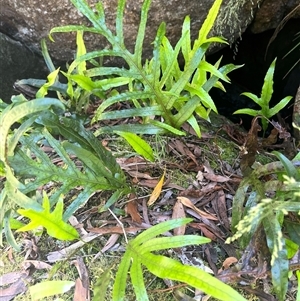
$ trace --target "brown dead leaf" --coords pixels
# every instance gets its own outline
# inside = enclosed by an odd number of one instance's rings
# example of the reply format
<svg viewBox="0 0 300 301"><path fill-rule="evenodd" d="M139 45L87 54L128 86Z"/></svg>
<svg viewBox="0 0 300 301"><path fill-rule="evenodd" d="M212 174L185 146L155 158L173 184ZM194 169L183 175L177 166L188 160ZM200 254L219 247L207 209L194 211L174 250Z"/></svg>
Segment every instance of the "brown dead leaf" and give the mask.
<svg viewBox="0 0 300 301"><path fill-rule="evenodd" d="M101 253L104 253L115 245L117 241L120 236L120 234L112 234L108 240L105 245L101 250ZM122 232L123 234L123 231Z"/></svg>
<svg viewBox="0 0 300 301"><path fill-rule="evenodd" d="M238 259L234 257L229 257L225 259L222 265L222 270L225 270L230 268L231 266L232 265L238 262Z"/></svg>
<svg viewBox="0 0 300 301"><path fill-rule="evenodd" d="M270 146L276 143L277 142L278 130L275 128L273 128L269 136L266 138L262 140L262 146L265 147Z"/></svg>
<svg viewBox="0 0 300 301"><path fill-rule="evenodd" d="M258 149L258 132L262 130L258 123L258 117L255 117L252 121L251 128L248 133L246 139L246 140L242 148L241 155L241 160L240 164L241 170L244 176L248 175L251 171L251 168L255 160Z"/></svg>
<svg viewBox="0 0 300 301"><path fill-rule="evenodd" d="M47 260L50 262L55 262L68 258L70 254L81 248L85 245L85 243L89 242L100 236L100 234L94 233L88 233L88 234L82 237L81 236L81 240L76 242L77 243L72 244L69 246L60 250L51 252L48 254L47 255Z"/></svg>
<svg viewBox="0 0 300 301"><path fill-rule="evenodd" d="M158 198L161 193L162 187L164 183L165 174L166 170L164 170L164 172L161 178L155 187L147 203L148 206L151 206Z"/></svg>
<svg viewBox="0 0 300 301"><path fill-rule="evenodd" d="M33 266L36 270L46 269L50 270L52 267L52 266L45 262L36 260L25 260L23 264L24 268L27 269L31 267L29 266Z"/></svg>
<svg viewBox="0 0 300 301"><path fill-rule="evenodd" d="M286 140L290 138L291 136L291 134L279 123L273 120L269 122L272 124L279 134L279 138L282 139ZM294 104L294 108L295 110L295 106ZM295 103L296 105L296 102Z"/></svg>
<svg viewBox="0 0 300 301"><path fill-rule="evenodd" d="M111 227L93 228L88 228L87 230L92 233L96 233L101 235L110 234L122 234L124 233L122 228L117 226L113 226L115 227ZM124 230L126 233L135 234L140 230L145 228L141 227L127 227L129 228L124 228Z"/></svg>
<svg viewBox="0 0 300 301"><path fill-rule="evenodd" d="M139 186L151 188L155 188L157 185L159 181L158 179L148 179L150 180L145 179L143 180L138 181Z"/></svg>
<svg viewBox="0 0 300 301"><path fill-rule="evenodd" d="M25 272L18 271L20 272L11 272L4 274L0 276L0 286L6 286L10 284L14 283L19 279L21 278L24 273Z"/></svg>
<svg viewBox="0 0 300 301"><path fill-rule="evenodd" d="M216 213L221 224L223 224L226 229L229 230L230 228L230 224L228 218L226 203L225 195L223 190L220 190L214 193L214 196L215 194L213 201L212 199L211 203Z"/></svg>
<svg viewBox="0 0 300 301"><path fill-rule="evenodd" d="M179 200L177 200L173 208L173 210L172 219L185 218L186 216L184 208L182 204ZM179 227L174 229L173 232L175 236L181 235L185 235L186 225L183 225Z"/></svg>
<svg viewBox="0 0 300 301"><path fill-rule="evenodd" d="M220 228L215 225L215 223L207 219L203 218L202 217L203 223L190 223L189 226L196 229L202 229L203 225L205 225L205 228L210 231L210 232L214 234L214 236L218 238L218 242L221 243L224 241L224 237L226 236L221 230Z"/></svg>
<svg viewBox="0 0 300 301"><path fill-rule="evenodd" d="M77 259L72 262L75 266L76 267L79 274L80 278L76 279L75 285L74 300L83 301L89 301L90 299L90 288L89 290L90 284L88 271L86 267L86 266L83 261L82 257L78 257Z"/></svg>
<svg viewBox="0 0 300 301"><path fill-rule="evenodd" d="M130 215L133 221L139 224L142 222L141 218L138 212L137 203L135 199L137 197L133 194L130 195L130 200L127 204L125 208L126 213Z"/></svg>
<svg viewBox="0 0 300 301"><path fill-rule="evenodd" d="M207 219L214 220L218 220L218 218L197 208L188 198L184 197L177 197L177 201L178 199L183 205L192 209L201 216L206 218Z"/></svg>
<svg viewBox="0 0 300 301"><path fill-rule="evenodd" d="M91 299L86 297L87 292L85 287L84 287L81 279L79 278L77 278L75 282L75 283L74 299L72 299L78 301L87 301Z"/></svg>
<svg viewBox="0 0 300 301"><path fill-rule="evenodd" d="M186 156L192 160L195 164L197 167L198 163L198 162L195 156L190 150L186 144L182 141L178 139L173 139L170 143L169 141L169 145L172 149L176 149L182 156Z"/></svg>
<svg viewBox="0 0 300 301"><path fill-rule="evenodd" d="M203 223L192 223L189 225L193 228L198 229L204 234L204 236L212 240L213 241L217 241L217 237L211 230L208 226Z"/></svg>
<svg viewBox="0 0 300 301"><path fill-rule="evenodd" d="M27 290L27 285L32 279L29 275L29 270L19 273L9 273L0 277L6 282L2 282L0 279L0 286L4 286L5 283L10 284L8 283L12 283L9 287L3 288L0 289L0 299L4 301L8 301L12 300L18 295L26 292ZM12 281L14 282L9 282Z"/></svg>
<svg viewBox="0 0 300 301"><path fill-rule="evenodd" d="M221 183L226 182L230 180L230 178L224 176L218 175L213 174L215 173L203 173L203 175L206 179L214 182L218 182Z"/></svg>
<svg viewBox="0 0 300 301"><path fill-rule="evenodd" d="M222 128L227 134L227 135L235 141L240 145L244 144L246 136L245 132L241 131L241 129L240 125L236 125L232 126L228 124L224 124Z"/></svg>

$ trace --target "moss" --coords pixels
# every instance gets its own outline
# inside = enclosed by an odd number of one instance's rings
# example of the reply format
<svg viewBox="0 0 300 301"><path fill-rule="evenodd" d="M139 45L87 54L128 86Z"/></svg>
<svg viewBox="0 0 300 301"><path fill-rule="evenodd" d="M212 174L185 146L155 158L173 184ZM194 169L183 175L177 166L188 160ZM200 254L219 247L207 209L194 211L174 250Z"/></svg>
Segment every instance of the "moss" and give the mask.
<svg viewBox="0 0 300 301"><path fill-rule="evenodd" d="M254 18L255 12L259 6L262 0L238 0L240 1L233 0L229 0L226 5L221 6L220 14L216 20L214 30L215 28L215 34L223 36L228 36L232 37L228 39L229 44L231 44L237 39L236 32L239 32L239 38L244 31ZM250 11L248 15L244 12ZM243 24L243 27L240 26Z"/></svg>

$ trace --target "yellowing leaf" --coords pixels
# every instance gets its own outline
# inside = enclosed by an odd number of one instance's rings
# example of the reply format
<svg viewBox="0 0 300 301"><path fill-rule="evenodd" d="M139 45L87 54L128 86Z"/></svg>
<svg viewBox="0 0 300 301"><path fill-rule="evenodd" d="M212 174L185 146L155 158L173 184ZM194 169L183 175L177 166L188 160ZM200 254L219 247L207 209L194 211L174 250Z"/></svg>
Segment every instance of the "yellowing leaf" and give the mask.
<svg viewBox="0 0 300 301"><path fill-rule="evenodd" d="M38 211L31 209L19 209L18 213L26 217L30 218L31 222L25 226L17 230L18 232L22 231L22 232L31 230L35 229L40 226L42 226L46 228L48 234L51 236L61 240L73 240L79 237L79 235L75 229L70 225L64 222L62 218L63 212L63 199L60 197L58 201L54 210L50 213L50 203L47 195L44 192L43 201L43 211Z"/></svg>
<svg viewBox="0 0 300 301"><path fill-rule="evenodd" d="M160 180L157 184L152 193L147 203L148 206L151 206L158 198L161 192L164 181L165 174L165 170L163 174L163 175Z"/></svg>

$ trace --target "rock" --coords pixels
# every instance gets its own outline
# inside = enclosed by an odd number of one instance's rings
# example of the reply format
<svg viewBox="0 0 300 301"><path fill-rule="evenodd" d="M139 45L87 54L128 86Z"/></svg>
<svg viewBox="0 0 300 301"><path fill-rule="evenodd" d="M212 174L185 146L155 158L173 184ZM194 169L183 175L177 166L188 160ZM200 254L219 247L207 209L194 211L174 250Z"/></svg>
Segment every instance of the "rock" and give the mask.
<svg viewBox="0 0 300 301"><path fill-rule="evenodd" d="M260 8L257 12L252 25L250 27L251 33L260 33L270 29L278 28L277 27L283 19L285 17L290 13L290 17L295 18L300 18L300 7L299 0L280 1L268 0L264 0Z"/></svg>
<svg viewBox="0 0 300 301"><path fill-rule="evenodd" d="M47 36L52 27L65 25L86 23L85 18L77 12L69 0L54 0L50 1L30 0L14 1L16 0L1 0L1 12L0 31L1 31L26 44L33 49L38 50L41 39ZM149 57L152 52L152 48L151 44L154 39L159 24L164 20L167 24L167 35L173 44L177 42L181 34L181 27L185 16L190 14L192 26L192 34L194 39L197 35L200 27L206 17L209 10L213 3L213 0L192 1L190 0L171 0L167 1L153 0L150 9L146 39L144 45L145 57ZM221 10L218 18L214 26L213 35L222 35L231 43L234 41L242 34L253 19L259 4L263 0L223 0ZM124 33L127 45L129 49L133 49L135 41L136 31L139 20L140 10L143 0L128 0L126 4L126 10L124 18ZM69 60L73 58L75 51L75 38L73 34L55 34L55 43L47 43L51 54L55 59L64 60ZM109 28L113 29L115 25L115 12L118 0L103 0L102 2L107 13L106 20ZM103 40L90 35L86 35L86 42L88 50L102 49L108 46L107 42ZM89 3L95 4L96 0L90 0Z"/></svg>
<svg viewBox="0 0 300 301"><path fill-rule="evenodd" d="M38 56L26 47L19 42L13 40L0 32L0 98L5 102L10 102L10 99L13 94L19 94L13 89L13 85L16 80L30 77L45 78L47 74L46 69L44 69L45 64L42 58Z"/></svg>

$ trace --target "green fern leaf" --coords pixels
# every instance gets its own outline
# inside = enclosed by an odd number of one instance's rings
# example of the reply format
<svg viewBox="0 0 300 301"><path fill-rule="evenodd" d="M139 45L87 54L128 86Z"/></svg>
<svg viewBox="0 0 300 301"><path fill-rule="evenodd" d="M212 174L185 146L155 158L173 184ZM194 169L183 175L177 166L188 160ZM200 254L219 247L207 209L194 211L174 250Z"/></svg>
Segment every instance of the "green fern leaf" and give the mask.
<svg viewBox="0 0 300 301"><path fill-rule="evenodd" d="M224 301L246 301L246 299L236 291L228 285L215 278L201 269L191 266L186 266L175 260L164 256L151 254L152 253L145 253L147 254L142 254L140 259L150 272L159 277L183 282L188 284L203 291L207 294Z"/></svg>
<svg viewBox="0 0 300 301"><path fill-rule="evenodd" d="M142 53L144 37L145 37L147 19L149 8L150 8L151 0L145 0L143 3L141 11L141 17L139 25L138 32L135 44L134 55L134 60L138 69L142 68Z"/></svg>
<svg viewBox="0 0 300 301"><path fill-rule="evenodd" d="M150 145L144 140L135 134L131 132L127 132L115 131L113 132L124 138L132 147L137 153L141 155L148 160L153 162L154 160L153 150L152 149Z"/></svg>
<svg viewBox="0 0 300 301"><path fill-rule="evenodd" d="M206 42L207 38L207 36L212 28L214 24L222 2L222 0L215 0L212 7L211 8L199 32L199 35L197 40L195 41L193 49L194 48L195 49L199 48L202 44Z"/></svg>
<svg viewBox="0 0 300 301"><path fill-rule="evenodd" d="M159 255L155 255L150 252L161 250L185 246L193 244L201 244L209 242L209 239L193 235L173 237L167 237L157 238L155 237L162 234L167 231L188 223L192 220L187 218L171 220L158 224L143 232L130 242L120 264L116 277L113 289L113 301L124 300L128 271L130 271L131 280L134 286L135 292L138 300L148 300L148 299L142 275L142 265L146 266L148 270L158 277L170 279L184 282L206 292L208 294L225 301L229 300L246 301L243 297L233 289L219 280L208 274L204 271L195 267L185 266L175 260Z"/></svg>
<svg viewBox="0 0 300 301"><path fill-rule="evenodd" d="M77 145L70 142L59 142L45 129L34 132L20 139L21 147L17 149L14 156L9 158L9 163L20 179L27 183L20 188L21 191L16 192L8 177L7 179L6 188L13 200L19 204L23 208L39 210L34 204L37 203L26 196L28 193L36 190L48 183L54 182L56 191L51 194L50 200L51 206L55 204L61 195L67 195L70 191L76 187L84 187L78 195L68 207L63 217L65 221L81 206L86 202L95 191L104 190L119 190L123 192L128 191L125 181L125 176L113 157L92 134L85 131L78 121L64 119L56 120L59 118L50 112L46 112L40 115L39 121L44 123L57 132L62 134L65 138L77 143ZM39 143L46 142L61 159L64 165L60 166L55 165L45 152L40 148ZM79 169L70 158L70 153L75 154L82 163L83 167ZM53 118L49 120L45 116Z"/></svg>
<svg viewBox="0 0 300 301"><path fill-rule="evenodd" d="M58 201L54 210L50 213L50 202L46 193L44 193L43 200L43 211L37 211L30 209L21 209L17 210L19 214L29 218L31 222L25 226L18 229L17 232L22 232L36 229L37 227L42 226L46 229L48 234L53 237L62 240L73 240L79 238L79 235L75 229L70 225L66 223L62 220L63 208L63 200L61 196Z"/></svg>
<svg viewBox="0 0 300 301"><path fill-rule="evenodd" d="M266 235L268 247L272 255L271 262L271 267L272 281L275 292L280 301L286 300L285 296L288 288L289 261L288 259L286 246L282 231L281 226L274 214L270 214L262 220L264 228Z"/></svg>

